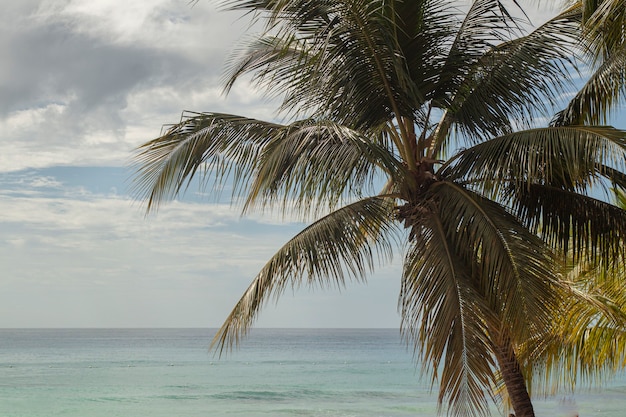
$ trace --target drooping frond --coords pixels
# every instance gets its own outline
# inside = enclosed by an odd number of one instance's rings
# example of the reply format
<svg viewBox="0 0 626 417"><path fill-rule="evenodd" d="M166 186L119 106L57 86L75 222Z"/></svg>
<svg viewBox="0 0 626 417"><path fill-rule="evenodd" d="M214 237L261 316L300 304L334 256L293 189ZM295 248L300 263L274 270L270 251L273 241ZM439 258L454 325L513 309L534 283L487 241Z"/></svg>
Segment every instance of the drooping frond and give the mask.
<svg viewBox="0 0 626 417"><path fill-rule="evenodd" d="M399 303L402 316L403 333L408 343L412 344L424 368L433 371L433 383L439 382L439 404L449 403L449 414L461 416L488 415L487 397L495 376L486 321L495 319L472 281L471 268L459 254L455 243L447 234L436 207L433 202L431 207L426 206L422 215L414 227L415 233L405 262ZM437 372L445 362L441 375Z"/></svg>
<svg viewBox="0 0 626 417"><path fill-rule="evenodd" d="M237 116L213 113L193 113L158 138L143 145L138 151L137 162L139 167L135 186L138 193L148 197L148 209L165 199L174 197L200 170L204 183L214 180L214 188L219 189L232 182L234 197L245 196L247 207L257 203L261 206L274 202L279 202L286 211L291 205L304 215L319 208L335 206L342 197L356 196L373 181L375 172L383 172L390 177L396 176L403 168L389 151L380 134L367 137L358 132L328 121L304 120L282 125Z"/></svg>
<svg viewBox="0 0 626 417"><path fill-rule="evenodd" d="M330 286L343 287L348 279L360 281L365 279L366 273L374 268L376 259L382 262L390 259L395 231L393 213L394 199L384 197L372 197L351 204L331 213L309 226L284 245L267 263L253 281L215 336L212 343L220 352L237 344L241 336L247 333L262 305L272 296L277 297L289 286L296 288L304 284L323 287Z"/></svg>
<svg viewBox="0 0 626 417"><path fill-rule="evenodd" d="M340 202L340 197L357 196L369 186L371 193L375 173L382 174L386 177L397 181L406 170L389 150L389 144L377 143L384 135L378 134L367 137L359 132L331 122L308 120L293 124L281 134L277 134L269 141L260 154L257 162L258 168L248 196L247 205L259 204L263 206L277 201L285 209L291 205L299 212L306 214L320 208L334 208Z"/></svg>
<svg viewBox="0 0 626 417"><path fill-rule="evenodd" d="M569 288L568 295L559 314L555 315L555 331L551 336L538 339L527 345L534 347L534 351L528 352L527 361L534 374L533 384L543 392L554 393L561 389L604 382L626 366L626 292L623 285L624 273L622 262L609 273L604 269L579 267L575 268L568 274L567 281Z"/></svg>
<svg viewBox="0 0 626 417"><path fill-rule="evenodd" d="M456 184L443 181L432 186L429 196L420 207L411 228L412 244L405 265L400 303L405 331L423 360L436 369L443 360L446 364L439 379L441 401L448 400L453 415L473 415L485 412L485 395L496 383L493 358L493 343L501 343L500 338L514 341L515 345L525 342L532 335L547 334L551 326L551 314L558 306L561 294L554 258L549 250L537 236L531 233L503 207Z"/></svg>
<svg viewBox="0 0 626 417"><path fill-rule="evenodd" d="M589 262L597 262L607 265L615 259L625 259L626 254L624 250L626 243L626 210L594 198L558 188L544 185L532 185L525 189L520 189L515 195L513 205L518 214L525 222L530 229L538 231L545 240L565 255L569 255L575 260L583 259Z"/></svg>
<svg viewBox="0 0 626 417"><path fill-rule="evenodd" d="M463 255L467 263L471 266L477 289L493 312L497 314L504 328L502 332L515 343L522 342L532 334L541 333L551 326L551 313L555 302L558 298L558 265L551 251L536 235L532 233L504 207L461 186L447 181L441 181L433 186L433 196L439 202L441 222L446 228L446 233L453 241L457 252Z"/></svg>
<svg viewBox="0 0 626 417"><path fill-rule="evenodd" d="M215 181L216 189L221 188L231 175L234 182L234 190L245 185L254 173L260 151L270 138L287 127L281 125L238 116L216 113L199 113L185 112L180 122L167 130L165 134L139 147L135 157L137 168L134 184L135 194L148 200L148 211L164 200L175 197L186 183L188 184L198 171L205 168Z"/></svg>
<svg viewBox="0 0 626 417"><path fill-rule="evenodd" d="M626 236L626 213L621 209L580 193L586 193L594 186L607 186L609 180L614 184L623 184L626 153L626 141L623 132L609 127L594 127L572 126L532 130L499 137L479 144L462 151L440 171L442 177L466 182L483 193L500 195L501 200L510 205L518 216L531 230L539 232L555 249L587 258L597 257L606 261L609 257L619 255Z"/></svg>
<svg viewBox="0 0 626 417"><path fill-rule="evenodd" d="M598 61L609 58L616 52L623 49L626 45L626 8L623 0L582 0L586 10L583 29L588 49L595 60Z"/></svg>

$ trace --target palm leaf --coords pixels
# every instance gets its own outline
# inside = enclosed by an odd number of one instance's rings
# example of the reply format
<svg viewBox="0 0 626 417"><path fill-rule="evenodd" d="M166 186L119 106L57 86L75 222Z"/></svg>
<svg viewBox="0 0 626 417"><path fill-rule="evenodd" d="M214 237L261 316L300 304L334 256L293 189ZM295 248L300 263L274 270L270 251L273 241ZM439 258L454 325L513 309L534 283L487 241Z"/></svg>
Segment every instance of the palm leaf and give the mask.
<svg viewBox="0 0 626 417"><path fill-rule="evenodd" d="M406 261L400 302L405 332L424 362L432 366L435 371L443 360L446 364L440 377L440 402L448 399L453 414L466 415L486 413L486 394L497 381L494 368L492 343L498 343L499 338L510 337L517 347L532 335L547 334L551 327L551 315L558 305L562 293L555 270L555 261L550 251L537 236L531 233L503 207L453 183L443 181L431 187L431 193L419 209L412 228L412 245Z"/></svg>
<svg viewBox="0 0 626 417"><path fill-rule="evenodd" d="M185 112L180 123L171 127L161 136L142 145L137 151L135 158L137 170L134 182L134 193L148 200L148 211L164 200L175 197L186 183L189 184L199 169L205 168L215 180L215 189L220 189L229 179L233 179L235 184L234 190L245 185L254 172L260 151L273 135L285 128L281 125L233 115L214 113L199 113Z"/></svg>
<svg viewBox="0 0 626 417"><path fill-rule="evenodd" d="M550 249L502 206L456 184L443 180L433 187L433 194L441 208L440 214L448 236L453 239L458 253L462 253L466 260L472 267L472 273L478 289L492 310L497 314L506 330L502 333L507 335L516 343L522 342L532 334L542 331L550 327L552 306L558 297L558 277L555 270L556 264Z"/></svg>
<svg viewBox="0 0 626 417"><path fill-rule="evenodd" d="M342 197L347 198L360 197L360 193L368 188L373 191L374 180L383 174L389 178L397 180L406 170L387 149L389 145L376 143L382 135L367 137L358 132L327 121L308 120L292 124L281 135L275 135L263 149L258 160L258 171L252 184L246 205L250 206L258 202L262 207L278 201L284 209L294 204L296 210L306 215L319 209L336 207Z"/></svg>
<svg viewBox="0 0 626 417"><path fill-rule="evenodd" d="M626 293L622 284L624 268L618 267L613 269L615 273L607 274L605 270L594 268L575 268L569 275L569 291L561 313L555 316L555 332L549 337L544 337L530 344L534 349L526 359L534 374L534 384L545 392L554 393L564 387L570 388L583 384L588 385L604 382L617 372L626 366L626 358L624 354L626 347Z"/></svg>
<svg viewBox="0 0 626 417"><path fill-rule="evenodd" d="M499 44L485 54L464 80L448 109L446 116L451 121L441 121L445 125L453 125L469 138L482 138L486 135L500 135L511 131L510 120L528 123L537 112L545 112L547 109L544 103L554 104L552 97L565 86L569 77L568 63L577 40L580 12L574 8L550 20L528 35ZM435 148L439 150L445 147L443 143L448 137L447 128L440 132Z"/></svg>
<svg viewBox="0 0 626 417"><path fill-rule="evenodd" d="M474 286L470 272L471 268L463 257L458 255L454 243L449 237L436 210L425 209L415 228L416 232L406 259L403 273L400 300L403 334L419 353L422 366L433 371L433 383L439 382L439 404L450 403L450 414L462 416L488 414L486 396L495 377L493 370L495 366L491 355L486 320L494 320L493 315ZM446 364L439 379L438 372L442 363Z"/></svg>
<svg viewBox="0 0 626 417"><path fill-rule="evenodd" d="M334 207L341 197L354 196L368 184L372 183L377 168L394 178L403 168L386 149L385 145L372 142L380 141L381 135L376 135L372 141L357 132L330 122L307 120L294 122L289 125L281 125L237 116L213 113L191 113L160 137L140 147L136 158L139 168L135 183L136 193L147 196L149 210L163 200L177 196L184 184L188 184L200 169L205 187L212 178L214 189L221 189L232 180L233 197L246 196L246 207L251 207L261 197L261 206L280 201L286 211L291 199L295 198L294 205L305 215L323 205Z"/></svg>
<svg viewBox="0 0 626 417"><path fill-rule="evenodd" d="M355 127L377 126L392 118L392 114L411 114L411 110L402 112L398 105L406 95L407 89L394 87L394 80L408 78L396 75L405 68L398 65L398 57L393 48L393 30L382 8L375 2L364 0L311 2L302 1L248 2L233 2L234 7L269 14L265 29L273 36L255 45L237 59L243 62L234 66L229 85L244 72L257 70L257 81L275 91L282 91L285 97L281 109L302 112L320 112L327 118Z"/></svg>
<svg viewBox="0 0 626 417"><path fill-rule="evenodd" d="M263 304L272 296L277 297L289 286L296 288L304 284L323 287L332 286L343 287L348 279L360 281L364 280L367 272L374 268L376 259L382 262L390 259L392 246L391 237L395 234L392 214L394 203L393 199L382 197L372 197L351 204L331 213L309 226L283 246L268 262L256 277L234 308L214 338L211 345L221 352L238 344L241 336L246 334Z"/></svg>
<svg viewBox="0 0 626 417"><path fill-rule="evenodd" d="M500 1L496 0L477 0L472 3L462 22L458 28L445 57L445 61L438 73L440 78L437 88L433 94L436 107L445 108L450 106L450 99L454 100L460 86L475 69L475 64L482 58L486 51L507 40L515 27L514 22Z"/></svg>
<svg viewBox="0 0 626 417"><path fill-rule="evenodd" d="M512 184L514 188L518 189L539 183L553 184L569 190L586 191L591 185L599 183L598 177L603 177L616 182L622 181L617 172L624 170L626 154L626 135L624 131L608 127L569 126L534 129L497 137L461 151L443 165L439 173L441 177L457 180L467 181L487 191L497 189L504 184Z"/></svg>
<svg viewBox="0 0 626 417"><path fill-rule="evenodd" d="M459 26L458 10L446 2L439 0L430 0L426 1L399 1L389 2L395 13L390 18L395 26L396 49L400 65L406 66L406 72L397 72L400 87L413 92L410 96L414 98L413 109L414 116L418 118L426 116L422 106L437 96L433 93L440 88L442 73L441 69L449 52L451 42L454 38ZM427 127L429 123L425 120L419 120L420 126ZM452 72L448 70L446 77ZM403 75L409 78L404 80Z"/></svg>
<svg viewBox="0 0 626 417"><path fill-rule="evenodd" d="M624 34L626 23L626 8L624 7L623 0L611 0L591 1L585 0L583 3L587 10L583 23L585 24L583 28L588 48L593 57L597 60L609 58L612 54L626 46L626 41Z"/></svg>
<svg viewBox="0 0 626 417"><path fill-rule="evenodd" d="M515 195L513 205L517 212L531 230L537 230L545 240L564 254L569 254L575 260L583 259L589 262L595 261L607 265L611 263L613 259L624 259L625 254L624 247L626 240L626 210L596 199L554 187L541 185L532 185L526 189L520 189Z"/></svg>
<svg viewBox="0 0 626 417"><path fill-rule="evenodd" d="M624 184L623 172L626 153L624 132L612 128L572 126L532 130L499 137L462 151L441 170L440 176L451 179L466 181L481 192L501 194L500 198L512 207L518 216L532 230L540 232L544 238L560 251L589 259L596 257L604 262L614 256L622 256L621 247L624 243L626 218L623 210L593 198L578 193L587 191L594 185L602 185L602 177L616 184Z"/></svg>
<svg viewBox="0 0 626 417"><path fill-rule="evenodd" d="M596 124L605 123L614 112L621 98L626 97L626 44L606 58L585 84L569 102L566 108L559 112L552 121L552 125L559 126L586 124Z"/></svg>

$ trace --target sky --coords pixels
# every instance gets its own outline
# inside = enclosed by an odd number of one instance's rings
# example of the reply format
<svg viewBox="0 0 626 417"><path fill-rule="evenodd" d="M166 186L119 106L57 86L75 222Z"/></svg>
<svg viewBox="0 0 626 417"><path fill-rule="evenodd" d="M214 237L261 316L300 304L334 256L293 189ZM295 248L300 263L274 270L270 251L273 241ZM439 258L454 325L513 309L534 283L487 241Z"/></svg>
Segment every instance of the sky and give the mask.
<svg viewBox="0 0 626 417"><path fill-rule="evenodd" d="M203 196L201 190L191 189L185 198L163 205L158 212L146 216L145 207L128 195L132 172L128 164L136 146L159 135L162 124L178 121L183 110L225 112L272 120L275 106L244 81L236 85L227 98L222 93L224 61L248 28L248 20L233 12L220 11L214 0L201 0L192 7L187 0L0 0L0 241L0 327L219 327L265 261L304 225L259 215L241 217L238 209ZM266 306L255 325L259 327L400 327L397 303L400 281L399 254L395 262L370 276L367 285L353 284L340 291L302 289L285 293L278 303ZM529 14L541 20L544 12L533 8Z"/></svg>

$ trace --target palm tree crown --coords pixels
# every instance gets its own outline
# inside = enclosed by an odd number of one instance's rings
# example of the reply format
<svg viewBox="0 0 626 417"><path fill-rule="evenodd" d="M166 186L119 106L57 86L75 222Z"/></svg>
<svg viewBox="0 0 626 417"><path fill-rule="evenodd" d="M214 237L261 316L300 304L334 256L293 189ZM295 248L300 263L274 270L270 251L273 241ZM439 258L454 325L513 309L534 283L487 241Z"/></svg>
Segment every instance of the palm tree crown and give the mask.
<svg viewBox="0 0 626 417"><path fill-rule="evenodd" d="M558 253L573 253L572 260L601 261L621 256L626 233L626 212L589 195L589 187L611 183L624 187L625 133L609 127L572 125L535 128L535 116L550 110L568 83L572 48L578 41L582 10L575 5L528 34L499 0L475 0L463 14L447 0L232 0L227 6L251 13L266 29L231 58L227 90L244 74L282 100L279 110L288 123L269 122L219 113L188 113L162 136L143 145L137 155L137 190L151 209L164 199L174 197L200 169L220 186L233 183L233 197L244 197L244 210L279 207L314 221L286 244L264 266L226 320L213 342L220 348L232 346L247 332L263 303L289 286L343 284L349 280L361 280L400 246L405 253L399 300L403 334L440 385L440 401L454 415L488 414L489 398L499 401L497 387L503 380L517 417L534 415L526 387L531 375L525 366L534 350L528 343L550 333L565 298L575 296L560 274Z"/></svg>

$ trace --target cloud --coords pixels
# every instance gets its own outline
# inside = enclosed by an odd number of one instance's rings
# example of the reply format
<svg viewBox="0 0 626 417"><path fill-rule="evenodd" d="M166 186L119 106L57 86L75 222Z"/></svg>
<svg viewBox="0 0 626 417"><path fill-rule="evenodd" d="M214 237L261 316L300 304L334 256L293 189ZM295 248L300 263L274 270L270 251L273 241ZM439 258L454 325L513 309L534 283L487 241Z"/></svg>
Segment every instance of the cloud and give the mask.
<svg viewBox="0 0 626 417"><path fill-rule="evenodd" d="M186 0L168 0L125 2L117 0L74 0L68 1L44 0L40 2L31 1L10 6L0 19L0 57L4 64L0 72L0 139L4 148L0 160L0 172L59 165L121 165L126 162L133 148L157 135L162 124L177 121L183 109L223 111L246 113L245 107L255 107L253 90L242 83L243 91L227 100L221 95L220 82L225 57L243 31L246 24L231 13L219 13L213 1L202 1L192 8Z"/></svg>

